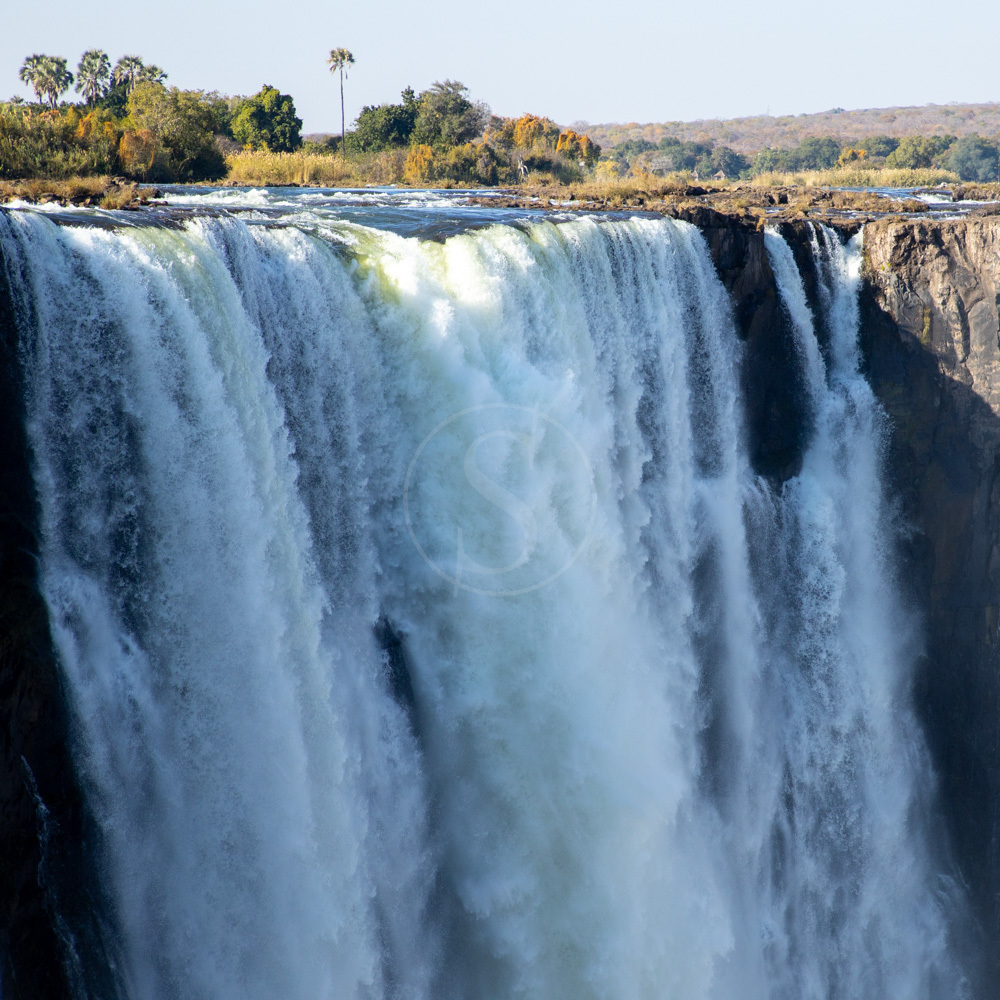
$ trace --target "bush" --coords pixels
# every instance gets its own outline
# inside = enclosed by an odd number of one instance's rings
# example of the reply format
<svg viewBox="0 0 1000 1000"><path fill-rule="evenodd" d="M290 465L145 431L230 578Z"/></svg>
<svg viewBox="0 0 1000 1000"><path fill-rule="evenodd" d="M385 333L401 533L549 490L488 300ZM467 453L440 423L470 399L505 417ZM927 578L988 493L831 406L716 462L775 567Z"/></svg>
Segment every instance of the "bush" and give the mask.
<svg viewBox="0 0 1000 1000"><path fill-rule="evenodd" d="M963 181L973 181L977 182L1000 181L1000 153L996 144L976 135L959 138L950 149L946 161L948 168L956 172Z"/></svg>
<svg viewBox="0 0 1000 1000"><path fill-rule="evenodd" d="M355 130L348 135L347 147L364 152L378 152L386 149L404 147L408 145L415 126L419 108L419 104L411 88L407 88L401 93L402 104L385 104L377 106L365 106L355 122Z"/></svg>
<svg viewBox="0 0 1000 1000"><path fill-rule="evenodd" d="M225 175L225 161L216 144L214 132L217 122L217 110L214 106L216 94L206 100L201 92L166 88L159 83L142 82L135 85L128 99L127 131L119 148L123 169L131 176L143 179L188 181L217 179Z"/></svg>
<svg viewBox="0 0 1000 1000"><path fill-rule="evenodd" d="M473 103L468 97L468 88L456 81L446 80L434 84L419 96L419 109L412 136L415 143L441 149L449 149L471 141L481 135L490 117L488 107L480 102Z"/></svg>
<svg viewBox="0 0 1000 1000"><path fill-rule="evenodd" d="M96 110L82 117L75 107L64 110L39 111L26 105L0 104L0 178L26 178L31 177L57 179L83 175L116 173L118 166L118 147L119 133L115 122L107 113Z"/></svg>
<svg viewBox="0 0 1000 1000"><path fill-rule="evenodd" d="M291 96L283 94L270 85L264 85L258 93L242 102L232 119L231 128L233 138L249 150L261 150L273 152L292 152L301 145L300 133L302 122L295 114L295 107Z"/></svg>
<svg viewBox="0 0 1000 1000"><path fill-rule="evenodd" d="M925 169L940 165L947 151L955 140L954 136L929 137L917 136L907 136L901 139L896 149L886 157L886 166L891 168L910 169Z"/></svg>

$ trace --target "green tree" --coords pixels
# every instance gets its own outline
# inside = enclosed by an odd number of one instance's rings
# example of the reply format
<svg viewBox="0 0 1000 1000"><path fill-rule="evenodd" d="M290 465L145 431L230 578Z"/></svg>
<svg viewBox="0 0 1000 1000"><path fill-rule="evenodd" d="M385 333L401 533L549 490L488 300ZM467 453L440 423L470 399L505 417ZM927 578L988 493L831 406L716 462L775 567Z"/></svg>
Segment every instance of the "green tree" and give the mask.
<svg viewBox="0 0 1000 1000"><path fill-rule="evenodd" d="M840 143L829 137L810 136L802 140L797 147L788 152L786 169L797 170L819 170L832 168L840 157L841 149Z"/></svg>
<svg viewBox="0 0 1000 1000"><path fill-rule="evenodd" d="M885 135L867 136L857 144L857 148L865 150L869 157L887 157L896 150L899 145L900 139Z"/></svg>
<svg viewBox="0 0 1000 1000"><path fill-rule="evenodd" d="M893 168L907 168L911 169L928 168L937 165L936 161L940 160L955 141L955 136L924 137L920 136L906 136L901 139L897 147L886 159L886 166Z"/></svg>
<svg viewBox="0 0 1000 1000"><path fill-rule="evenodd" d="M135 85L142 79L141 75L144 68L142 60L138 55L124 55L116 62L112 74L112 78L116 84L124 86L126 93L130 94Z"/></svg>
<svg viewBox="0 0 1000 1000"><path fill-rule="evenodd" d="M417 143L444 149L467 143L479 136L490 119L490 110L484 103L471 101L468 97L468 88L458 81L446 80L434 84L419 95L420 107L413 134L413 140Z"/></svg>
<svg viewBox="0 0 1000 1000"><path fill-rule="evenodd" d="M342 155L346 156L346 130L343 83L347 67L353 64L355 60L352 53L347 49L342 47L331 50L327 61L332 74L340 73L340 91L342 118L341 149Z"/></svg>
<svg viewBox="0 0 1000 1000"><path fill-rule="evenodd" d="M361 152L378 152L388 148L395 148L407 146L414 129L419 108L413 89L409 87L402 91L402 104L384 104L377 106L365 106L355 122L353 141Z"/></svg>
<svg viewBox="0 0 1000 1000"><path fill-rule="evenodd" d="M721 170L729 178L737 178L749 169L750 163L746 158L728 146L716 146L712 152L710 158L710 168L713 173Z"/></svg>
<svg viewBox="0 0 1000 1000"><path fill-rule="evenodd" d="M73 83L73 74L67 69L67 60L62 57L46 57L43 70L43 95L48 101L53 110L57 105L60 97Z"/></svg>
<svg viewBox="0 0 1000 1000"><path fill-rule="evenodd" d="M963 181L973 181L977 182L1000 181L1000 153L996 144L977 135L970 135L958 139L949 151L946 162L947 167L957 173Z"/></svg>
<svg viewBox="0 0 1000 1000"><path fill-rule="evenodd" d="M184 180L214 179L225 175L225 162L215 143L216 118L211 96L207 99L200 91L185 91L149 81L139 81L134 87L128 99L128 116L125 123L133 135L151 136L155 144L153 171L169 179Z"/></svg>
<svg viewBox="0 0 1000 1000"><path fill-rule="evenodd" d="M757 152L752 162L751 173L756 176L760 174L781 171L786 169L784 158L785 151L769 147L765 147Z"/></svg>
<svg viewBox="0 0 1000 1000"><path fill-rule="evenodd" d="M88 105L92 105L106 93L110 81L111 67L109 58L104 51L97 49L91 49L84 52L79 62L76 76L77 82L76 88Z"/></svg>
<svg viewBox="0 0 1000 1000"><path fill-rule="evenodd" d="M31 87L39 104L43 101L44 85L45 62L48 57L40 54L33 54L25 59L19 72L19 78Z"/></svg>
<svg viewBox="0 0 1000 1000"><path fill-rule="evenodd" d="M137 82L150 82L162 84L166 81L168 74L159 67L153 64L143 65L137 76Z"/></svg>
<svg viewBox="0 0 1000 1000"><path fill-rule="evenodd" d="M260 92L242 103L233 118L231 128L234 139L249 149L261 149L276 152L291 152L301 145L300 133L302 122L295 114L295 107L290 95L281 94L277 89L269 85L264 85Z"/></svg>
<svg viewBox="0 0 1000 1000"><path fill-rule="evenodd" d="M22 80L31 86L40 102L46 99L52 108L55 108L61 95L69 88L73 81L73 74L67 70L67 59L60 57L36 54L28 57L22 65L19 75Z"/></svg>

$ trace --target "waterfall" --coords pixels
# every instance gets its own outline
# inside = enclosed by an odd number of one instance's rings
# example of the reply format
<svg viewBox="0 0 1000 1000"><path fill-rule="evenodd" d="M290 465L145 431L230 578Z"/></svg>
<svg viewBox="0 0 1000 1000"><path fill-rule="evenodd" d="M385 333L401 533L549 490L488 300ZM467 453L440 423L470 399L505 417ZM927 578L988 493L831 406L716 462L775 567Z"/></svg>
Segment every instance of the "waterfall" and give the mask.
<svg viewBox="0 0 1000 1000"><path fill-rule="evenodd" d="M823 315L815 320L789 245L769 231L765 245L793 333L811 424L801 472L781 485L754 475L741 422L741 353L728 298L696 228L664 219L517 222L429 241L330 217L274 226L217 214L159 226L61 226L35 212L0 212L0 241L15 297L41 523L41 581L72 711L75 757L101 839L94 848L117 946L118 1000L512 1000L729 1000L951 1000L965 989L951 928L959 899L934 820L933 776L908 693L919 628L898 597L895 520L879 474L886 422L859 369L857 302L860 247L817 227L812 251Z"/></svg>

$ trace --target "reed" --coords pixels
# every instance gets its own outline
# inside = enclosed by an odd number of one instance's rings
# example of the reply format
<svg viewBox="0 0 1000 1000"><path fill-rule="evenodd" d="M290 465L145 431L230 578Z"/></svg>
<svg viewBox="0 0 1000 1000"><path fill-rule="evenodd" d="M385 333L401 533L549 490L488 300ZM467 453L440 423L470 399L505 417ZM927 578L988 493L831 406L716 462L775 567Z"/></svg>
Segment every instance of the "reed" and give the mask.
<svg viewBox="0 0 1000 1000"><path fill-rule="evenodd" d="M295 185L336 187L341 186L386 185L402 183L406 150L390 150L373 154L360 154L346 159L335 155L302 152L280 153L257 151L245 151L227 155L227 180L230 184L252 186L286 186Z"/></svg>
<svg viewBox="0 0 1000 1000"><path fill-rule="evenodd" d="M932 186L943 183L959 183L958 175L951 171L940 169L915 169L848 166L826 170L790 172L785 173L769 172L758 175L749 182L756 187L848 187L871 188L912 188Z"/></svg>

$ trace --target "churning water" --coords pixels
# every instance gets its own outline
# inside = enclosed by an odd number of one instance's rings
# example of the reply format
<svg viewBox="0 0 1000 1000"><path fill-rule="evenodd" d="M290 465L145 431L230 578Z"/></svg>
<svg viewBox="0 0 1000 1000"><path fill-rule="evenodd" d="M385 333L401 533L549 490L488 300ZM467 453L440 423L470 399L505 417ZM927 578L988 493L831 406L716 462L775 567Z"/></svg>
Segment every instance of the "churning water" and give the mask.
<svg viewBox="0 0 1000 1000"><path fill-rule="evenodd" d="M168 227L63 227L33 211L0 213L0 238L15 294L42 527L42 585L74 714L76 759L102 839L98 850L122 1000L653 1000L951 1000L965 989L948 927L955 899L931 825L933 778L908 696L915 627L896 597L893 526L879 473L885 420L859 369L856 298L860 248L817 228L813 250L823 317L813 317L789 246L769 232L766 247L791 324L810 418L802 471L780 486L752 474L741 429L740 350L727 299L698 230L667 219L516 221L429 241L346 220L330 208L265 224L220 213Z"/></svg>

